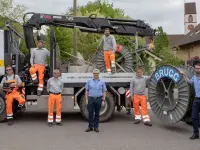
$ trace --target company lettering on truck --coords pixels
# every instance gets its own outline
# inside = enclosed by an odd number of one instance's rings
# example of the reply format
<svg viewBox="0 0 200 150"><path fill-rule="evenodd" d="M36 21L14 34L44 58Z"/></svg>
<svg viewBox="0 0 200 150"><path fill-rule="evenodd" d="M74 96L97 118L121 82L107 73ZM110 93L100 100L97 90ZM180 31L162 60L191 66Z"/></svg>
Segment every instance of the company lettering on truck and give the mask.
<svg viewBox="0 0 200 150"><path fill-rule="evenodd" d="M166 77L171 79L176 83L181 79L181 75L178 70L175 69L171 67L167 66L168 67L162 67L157 69L154 73L153 77L156 82L157 82L162 78Z"/></svg>

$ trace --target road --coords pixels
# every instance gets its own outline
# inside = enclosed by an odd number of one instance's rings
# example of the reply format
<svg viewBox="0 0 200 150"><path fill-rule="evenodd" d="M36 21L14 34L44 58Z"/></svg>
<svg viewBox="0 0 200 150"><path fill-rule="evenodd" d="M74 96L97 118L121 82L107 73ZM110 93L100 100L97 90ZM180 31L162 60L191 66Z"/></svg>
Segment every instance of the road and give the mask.
<svg viewBox="0 0 200 150"><path fill-rule="evenodd" d="M141 150L169 150L167 149L176 150L196 150L200 148L200 140L190 141L189 137L192 133L192 127L182 122L174 125L167 125L160 122L150 111L153 126L151 127L144 126L142 123L138 125L133 124L133 119L132 115L127 115L126 112L116 112L114 118L108 122L100 124L100 132L98 133L93 132L85 133L84 131L87 127L87 122L83 120L79 113L75 112L70 112L63 113L63 126L54 126L51 128L46 125L47 114L40 112L27 112L22 116L16 119L15 124L9 127L6 123L0 123L0 150L134 150L132 149Z"/></svg>

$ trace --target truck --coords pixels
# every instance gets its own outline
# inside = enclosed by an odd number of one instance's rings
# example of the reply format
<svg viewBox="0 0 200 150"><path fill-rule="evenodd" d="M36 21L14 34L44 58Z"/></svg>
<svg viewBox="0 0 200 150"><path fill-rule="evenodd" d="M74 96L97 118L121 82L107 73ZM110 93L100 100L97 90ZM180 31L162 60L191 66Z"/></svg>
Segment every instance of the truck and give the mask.
<svg viewBox="0 0 200 150"><path fill-rule="evenodd" d="M130 85L130 81L135 75L133 68L133 53L125 47L121 45L117 45L118 62L115 68L116 72L112 74L106 73L103 51L97 51L94 56L93 60L95 60L92 65L75 65L77 66L68 65L67 68L62 67L59 62L59 56L60 50L57 46L53 27L77 28L82 32L97 33L102 34L105 28L110 28L111 34L120 35L136 36L145 37L150 37L155 36L155 30L151 28L148 24L141 20L116 19L110 18L99 18L94 15L87 17L77 17L61 15L34 13L25 13L24 18L23 29L26 46L29 50L29 53L25 55L20 51L19 46L22 37L9 23L5 23L8 30L0 30L0 44L2 51L0 51L0 74L1 72L0 80L4 77L5 71L5 65L11 64L14 69L16 74L18 74L24 83L26 103L25 107L21 109L28 109L32 107L42 108L47 110L47 104L48 94L46 87L47 80L51 77L54 69L59 67L62 71L61 79L64 84L64 89L62 93L63 101L63 108L68 110L73 109L79 110L84 118L88 120L88 114L85 99L85 89L84 87L88 79L92 78L92 70L97 67L100 71L100 77L105 81L108 90L105 105L101 107L100 116L100 122L104 122L107 121L113 117L115 110L121 111L122 107L127 107L128 101L125 94ZM46 66L44 74L45 74L44 80L45 82L44 90L41 96L37 96L37 84L32 83L29 71L30 65L30 55L32 48L36 48L35 42L34 31L39 31L40 31L43 25L50 26L50 64ZM1 88L0 93L0 121L4 121L6 117L5 106L5 95ZM15 114L19 111L17 101L13 101L13 110ZM39 32L37 32L37 39L40 39ZM24 20L30 16L30 18L26 21Z"/></svg>

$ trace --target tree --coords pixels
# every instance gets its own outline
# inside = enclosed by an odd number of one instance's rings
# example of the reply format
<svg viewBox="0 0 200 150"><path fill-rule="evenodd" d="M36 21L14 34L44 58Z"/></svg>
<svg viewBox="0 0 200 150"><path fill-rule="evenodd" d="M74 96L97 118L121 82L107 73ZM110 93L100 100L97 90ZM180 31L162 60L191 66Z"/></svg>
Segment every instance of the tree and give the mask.
<svg viewBox="0 0 200 150"><path fill-rule="evenodd" d="M77 16L89 16L92 14L96 14L97 17L104 17L119 18L123 18L130 19L130 17L125 15L123 10L118 8L113 8L113 5L101 0L97 0L94 2L89 2L85 5L83 6L79 6L77 10ZM83 56L86 60L91 58L91 57L94 53L96 49L96 47L99 43L99 41L102 35L91 33L86 33L80 32L78 29L77 34L77 51L79 51ZM55 29L56 39L57 42L60 47L61 51L61 56L62 60L65 60L70 58L69 56L65 54L65 52L72 53L73 49L73 33L71 29L57 27L53 29ZM134 49L134 45L129 42L134 40L134 37L123 36L119 36L115 35L116 40L118 44L121 44L125 46L129 49L130 49L132 45L132 49ZM66 14L68 15L72 15L73 13L73 8L69 8ZM139 43L143 44L144 42L145 44L144 39L140 38L139 38Z"/></svg>
<svg viewBox="0 0 200 150"><path fill-rule="evenodd" d="M0 0L0 16L3 17L9 18L10 20L14 20L20 22L21 22L25 11L26 11L27 7L24 5L15 5L13 2L13 0Z"/></svg>
<svg viewBox="0 0 200 150"><path fill-rule="evenodd" d="M169 41L167 35L163 30L162 27L158 27L158 30L155 41L155 48L154 53L163 58L163 61L161 62L157 62L158 66L168 64L176 66L178 66L182 64L183 64L183 60L180 59L173 54L171 49L169 45Z"/></svg>

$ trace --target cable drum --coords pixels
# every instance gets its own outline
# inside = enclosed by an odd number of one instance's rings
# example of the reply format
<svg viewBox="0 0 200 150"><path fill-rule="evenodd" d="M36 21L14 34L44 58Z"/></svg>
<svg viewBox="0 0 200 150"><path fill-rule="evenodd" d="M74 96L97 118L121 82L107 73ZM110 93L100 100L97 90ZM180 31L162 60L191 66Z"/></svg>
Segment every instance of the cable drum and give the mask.
<svg viewBox="0 0 200 150"><path fill-rule="evenodd" d="M133 67L133 59L130 51L128 50L124 47L120 45L117 45L117 49L115 53L116 68L116 72L133 72L132 65ZM107 72L106 70L104 58L104 54L103 51L98 51L96 55L96 63L97 67L100 71L101 72Z"/></svg>
<svg viewBox="0 0 200 150"><path fill-rule="evenodd" d="M193 68L189 66L181 66L177 68L173 66L169 65L165 65L158 68L156 70L152 75L150 80L149 82L148 93L148 97L150 105L152 110L158 118L164 122L171 123L176 123L187 118L189 113L191 113L191 109L193 90L187 82L186 78L179 72L181 71L185 72L188 77L191 78L195 73Z"/></svg>

